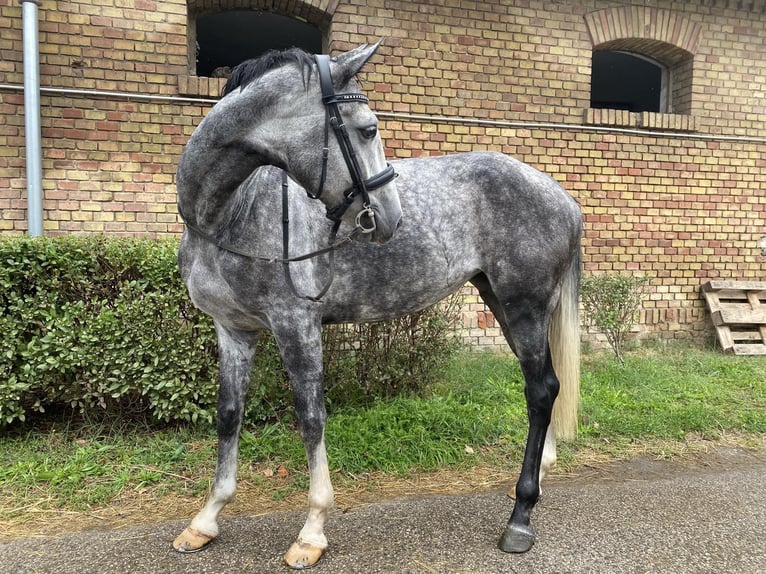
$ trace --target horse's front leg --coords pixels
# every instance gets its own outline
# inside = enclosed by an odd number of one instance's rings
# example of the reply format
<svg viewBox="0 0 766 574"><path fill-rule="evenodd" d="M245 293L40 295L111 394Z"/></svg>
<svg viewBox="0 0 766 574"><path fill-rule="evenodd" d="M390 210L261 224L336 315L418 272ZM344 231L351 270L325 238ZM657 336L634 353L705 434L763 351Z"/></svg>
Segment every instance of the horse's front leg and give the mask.
<svg viewBox="0 0 766 574"><path fill-rule="evenodd" d="M217 412L218 456L213 484L205 505L188 526L173 542L174 548L181 552L193 552L201 549L219 534L217 519L222 509L235 498L238 460L238 443L254 354L258 336L258 332L245 332L230 330L216 323L218 339L220 363L220 385Z"/></svg>
<svg viewBox="0 0 766 574"><path fill-rule="evenodd" d="M287 565L295 569L310 568L321 558L328 545L324 530L327 515L334 502L334 497L328 465L324 439L326 416L323 391L321 325L318 319L306 322L295 321L280 328L273 325L273 331L281 352L284 365L288 372L292 383L297 420L308 459L310 479L308 517L296 540L283 557Z"/></svg>

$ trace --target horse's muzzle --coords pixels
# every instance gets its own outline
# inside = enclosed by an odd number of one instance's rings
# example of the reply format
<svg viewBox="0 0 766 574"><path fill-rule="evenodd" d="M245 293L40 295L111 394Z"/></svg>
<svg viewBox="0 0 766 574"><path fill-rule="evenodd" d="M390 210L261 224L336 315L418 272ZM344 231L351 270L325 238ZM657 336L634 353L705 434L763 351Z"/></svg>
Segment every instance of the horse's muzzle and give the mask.
<svg viewBox="0 0 766 574"><path fill-rule="evenodd" d="M401 224L402 219L400 210L393 214L383 214L378 210L374 210L375 216L375 229L369 235L372 242L379 244L384 244L393 238L397 230Z"/></svg>

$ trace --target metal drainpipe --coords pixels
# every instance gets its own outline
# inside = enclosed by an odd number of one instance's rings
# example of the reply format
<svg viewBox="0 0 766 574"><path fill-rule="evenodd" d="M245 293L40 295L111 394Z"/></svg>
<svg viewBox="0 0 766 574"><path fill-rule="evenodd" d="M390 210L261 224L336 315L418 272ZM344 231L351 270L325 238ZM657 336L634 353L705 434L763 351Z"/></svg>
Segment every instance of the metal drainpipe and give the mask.
<svg viewBox="0 0 766 574"><path fill-rule="evenodd" d="M41 236L43 232L42 188L40 106L39 47L38 24L38 8L41 4L41 0L21 0L23 11L24 104L25 122L26 164L28 202L28 231L30 236Z"/></svg>

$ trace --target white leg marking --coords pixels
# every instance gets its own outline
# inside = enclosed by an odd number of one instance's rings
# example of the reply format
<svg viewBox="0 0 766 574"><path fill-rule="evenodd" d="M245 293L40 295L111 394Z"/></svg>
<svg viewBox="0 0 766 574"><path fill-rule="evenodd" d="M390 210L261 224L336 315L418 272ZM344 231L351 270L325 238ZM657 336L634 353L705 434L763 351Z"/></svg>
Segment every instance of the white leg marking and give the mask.
<svg viewBox="0 0 766 574"><path fill-rule="evenodd" d="M298 542L304 542L326 550L328 544L323 529L328 513L334 503L334 494L329 471L324 440L324 436L318 445L314 458L314 464L310 470L309 509L307 520L298 537Z"/></svg>
<svg viewBox="0 0 766 574"><path fill-rule="evenodd" d="M206 502L202 509L196 515L188 527L174 540L173 547L182 552L192 552L201 549L219 534L217 519L221 511L228 503L233 501L236 495L237 449L234 447L233 459L229 458L221 468L217 468L213 486Z"/></svg>
<svg viewBox="0 0 766 574"><path fill-rule="evenodd" d="M540 483L553 468L556 464L557 459L556 450L556 443L555 430L552 422L548 427L546 435L542 457L540 473Z"/></svg>
<svg viewBox="0 0 766 574"><path fill-rule="evenodd" d="M296 541L287 552L284 557L285 562L293 569L300 569L309 568L318 562L328 545L326 537L323 530L329 509L333 506L334 498L333 489L331 483L324 441L324 436L316 447L314 456L309 458L312 462L310 470L309 508L307 520Z"/></svg>

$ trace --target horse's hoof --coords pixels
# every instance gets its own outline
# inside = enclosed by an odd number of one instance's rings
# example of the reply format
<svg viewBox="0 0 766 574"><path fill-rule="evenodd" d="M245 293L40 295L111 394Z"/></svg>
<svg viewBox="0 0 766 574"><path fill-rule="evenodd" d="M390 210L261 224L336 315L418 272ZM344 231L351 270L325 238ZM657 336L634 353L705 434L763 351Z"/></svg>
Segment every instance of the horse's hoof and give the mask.
<svg viewBox="0 0 766 574"><path fill-rule="evenodd" d="M182 553L190 553L197 552L204 549L215 537L203 533L188 526L173 542L174 549Z"/></svg>
<svg viewBox="0 0 766 574"><path fill-rule="evenodd" d="M296 570L300 570L310 568L316 564L324 553L324 549L307 543L298 541L293 544L284 556L284 560L289 567Z"/></svg>
<svg viewBox="0 0 766 574"><path fill-rule="evenodd" d="M503 552L514 553L523 553L529 551L534 544L535 540L535 536L534 532L530 526L524 527L509 524L500 539L498 546Z"/></svg>

